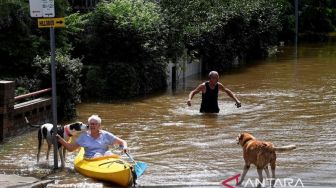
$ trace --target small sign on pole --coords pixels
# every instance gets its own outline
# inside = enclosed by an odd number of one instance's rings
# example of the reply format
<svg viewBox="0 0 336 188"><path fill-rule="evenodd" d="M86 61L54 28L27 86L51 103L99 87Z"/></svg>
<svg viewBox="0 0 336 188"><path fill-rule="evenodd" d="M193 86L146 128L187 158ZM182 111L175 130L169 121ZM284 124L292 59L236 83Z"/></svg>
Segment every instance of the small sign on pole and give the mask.
<svg viewBox="0 0 336 188"><path fill-rule="evenodd" d="M64 18L39 18L38 21L38 28L42 28L59 27L65 27L65 22Z"/></svg>
<svg viewBox="0 0 336 188"><path fill-rule="evenodd" d="M42 4L41 0L29 0L30 10L30 16L33 17L42 17L43 14L42 9Z"/></svg>
<svg viewBox="0 0 336 188"><path fill-rule="evenodd" d="M29 0L30 9L30 13L31 17L55 17L54 0Z"/></svg>
<svg viewBox="0 0 336 188"><path fill-rule="evenodd" d="M42 3L43 17L55 17L54 2L54 0L41 0Z"/></svg>

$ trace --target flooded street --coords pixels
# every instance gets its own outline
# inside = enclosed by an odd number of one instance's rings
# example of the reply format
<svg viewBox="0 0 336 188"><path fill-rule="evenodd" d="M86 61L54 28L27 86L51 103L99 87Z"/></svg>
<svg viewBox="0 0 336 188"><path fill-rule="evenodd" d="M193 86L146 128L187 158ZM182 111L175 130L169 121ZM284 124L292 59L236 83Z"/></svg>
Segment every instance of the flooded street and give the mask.
<svg viewBox="0 0 336 188"><path fill-rule="evenodd" d="M85 122L91 114L97 114L103 118L102 127L127 141L134 159L146 162L150 166L146 172L138 181L139 186L216 186L220 187L223 180L242 172L244 163L242 153L242 148L237 144L235 139L240 132L247 131L251 133L258 139L272 142L277 146L295 144L297 149L290 151L277 153L277 162L276 177L282 179L287 178L300 179L305 187L336 187L336 159L335 155L336 147L336 73L336 43L325 44L321 45L317 44L300 46L298 52L298 60L294 58L294 49L290 47L284 47L278 56L250 64L238 70L220 75L220 81L235 93L242 103L242 108L236 108L233 101L224 93L219 94L220 113L215 115L204 115L199 113L201 95L197 95L193 98L191 107L186 106L186 102L189 92L206 79L198 76L188 78L183 87L179 87L176 92L168 92L124 103L84 103L77 106L78 120ZM25 175L48 179L55 179L58 183L63 184L86 182L97 183L97 181L84 177L75 171L72 162L76 153L68 153L67 158L66 169L53 172L53 152L48 163L45 159L46 145L42 149L40 165L36 165L37 139L37 131L32 131L12 139L1 146L0 153L0 173ZM256 167L252 165L246 177L253 179L257 177ZM113 185L103 183L105 187L113 187Z"/></svg>

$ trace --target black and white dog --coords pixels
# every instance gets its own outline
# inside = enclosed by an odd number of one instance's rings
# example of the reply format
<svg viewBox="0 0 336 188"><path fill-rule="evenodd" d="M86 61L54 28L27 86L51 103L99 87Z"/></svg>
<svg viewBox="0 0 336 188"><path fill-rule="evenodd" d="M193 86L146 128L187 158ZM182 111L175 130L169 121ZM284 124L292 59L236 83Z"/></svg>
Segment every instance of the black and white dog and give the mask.
<svg viewBox="0 0 336 188"><path fill-rule="evenodd" d="M47 123L46 123L42 125L31 125L27 118L28 117L25 117L26 123L30 125L31 127L35 127L39 128L38 135L38 144L37 161L38 164L39 160L39 159L41 147L44 139L47 141L47 145L48 145L46 158L48 161L49 157L49 154L51 146L53 143L52 137L53 133L53 124ZM88 125L85 124L81 122L75 122L75 123L64 125L66 126L57 125L57 134L63 137L65 141L70 141L70 138L78 132L88 129ZM65 158L66 150L58 141L58 150L61 161L61 165L63 169L65 166Z"/></svg>

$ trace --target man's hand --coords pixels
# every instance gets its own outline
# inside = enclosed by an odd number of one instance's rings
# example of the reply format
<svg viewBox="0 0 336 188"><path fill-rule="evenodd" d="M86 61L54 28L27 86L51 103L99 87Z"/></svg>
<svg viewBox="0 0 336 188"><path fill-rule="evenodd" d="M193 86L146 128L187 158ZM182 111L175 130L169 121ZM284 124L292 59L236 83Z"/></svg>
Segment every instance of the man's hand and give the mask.
<svg viewBox="0 0 336 188"><path fill-rule="evenodd" d="M239 100L238 103L237 101L235 105L237 106L237 108L241 107L241 102Z"/></svg>
<svg viewBox="0 0 336 188"><path fill-rule="evenodd" d="M191 101L192 100L188 99L187 104L189 106L191 106Z"/></svg>

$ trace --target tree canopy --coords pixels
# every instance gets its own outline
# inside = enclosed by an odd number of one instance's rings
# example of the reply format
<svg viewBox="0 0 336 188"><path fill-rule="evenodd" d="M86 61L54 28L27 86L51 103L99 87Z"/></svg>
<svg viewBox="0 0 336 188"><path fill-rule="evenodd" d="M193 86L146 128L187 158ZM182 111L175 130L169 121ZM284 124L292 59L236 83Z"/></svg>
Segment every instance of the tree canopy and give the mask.
<svg viewBox="0 0 336 188"><path fill-rule="evenodd" d="M65 17L67 27L60 29L56 29L56 43L58 60L62 65L59 73L69 77L61 77L60 83L64 84L59 87L80 88L71 92L58 94L70 97L63 109L73 109L74 105L80 101L78 97L91 98L121 99L133 97L157 91L166 88L166 67L169 62L177 63L179 58L187 51L190 56L201 59L204 68L222 71L229 69L236 62L253 58L260 58L268 55L268 49L282 40L290 41L294 39L294 0L159 0L116 0L94 1L91 8L80 12L77 4L73 1L55 0L55 7L56 17ZM1 71L0 78L14 78L21 88L27 86L22 91L35 89L49 84L48 75L41 72L49 60L49 30L37 28L37 18L30 18L28 0L22 1L6 1L0 1L0 55L2 59L0 66ZM302 37L306 36L310 39L314 36L324 36L329 32L334 32L336 23L336 2L331 0L316 1L312 0L300 0L299 5L299 31ZM65 79L76 79L71 86L65 84Z"/></svg>

